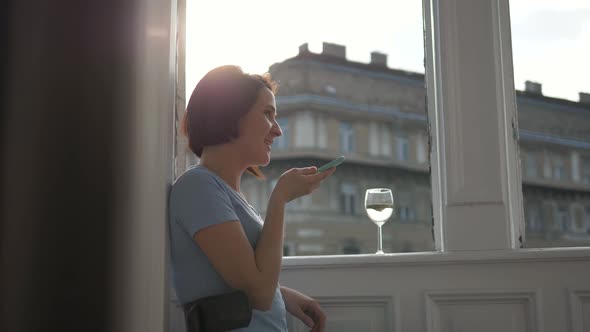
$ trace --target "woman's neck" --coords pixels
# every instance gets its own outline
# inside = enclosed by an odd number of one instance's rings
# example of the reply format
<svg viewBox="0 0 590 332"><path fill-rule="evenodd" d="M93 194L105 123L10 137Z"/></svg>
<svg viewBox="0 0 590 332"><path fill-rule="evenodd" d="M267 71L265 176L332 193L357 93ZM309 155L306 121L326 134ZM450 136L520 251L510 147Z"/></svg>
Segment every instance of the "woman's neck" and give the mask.
<svg viewBox="0 0 590 332"><path fill-rule="evenodd" d="M225 146L215 146L211 147L207 147L203 152L200 159L200 165L215 173L231 187L238 192L240 192L240 183L241 177L246 167L240 162L236 153L231 151Z"/></svg>

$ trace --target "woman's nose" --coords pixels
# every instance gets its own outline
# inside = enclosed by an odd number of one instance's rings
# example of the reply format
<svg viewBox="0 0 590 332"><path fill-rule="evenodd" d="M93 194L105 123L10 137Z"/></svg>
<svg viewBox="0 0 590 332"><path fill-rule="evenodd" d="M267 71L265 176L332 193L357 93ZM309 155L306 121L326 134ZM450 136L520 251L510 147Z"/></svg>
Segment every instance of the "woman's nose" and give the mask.
<svg viewBox="0 0 590 332"><path fill-rule="evenodd" d="M275 122L274 126L273 127L273 133L275 137L283 136L282 135L283 133L281 128L279 124Z"/></svg>

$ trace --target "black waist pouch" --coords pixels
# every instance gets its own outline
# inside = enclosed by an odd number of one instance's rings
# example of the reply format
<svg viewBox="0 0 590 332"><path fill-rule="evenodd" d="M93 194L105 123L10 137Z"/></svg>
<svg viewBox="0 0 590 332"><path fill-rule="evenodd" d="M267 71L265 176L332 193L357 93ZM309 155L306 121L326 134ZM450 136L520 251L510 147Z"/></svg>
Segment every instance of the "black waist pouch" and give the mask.
<svg viewBox="0 0 590 332"><path fill-rule="evenodd" d="M224 332L230 330L246 327L250 324L252 313L252 309L246 294L242 291L237 290L229 293L201 298L186 304L183 306L186 326L188 332Z"/></svg>

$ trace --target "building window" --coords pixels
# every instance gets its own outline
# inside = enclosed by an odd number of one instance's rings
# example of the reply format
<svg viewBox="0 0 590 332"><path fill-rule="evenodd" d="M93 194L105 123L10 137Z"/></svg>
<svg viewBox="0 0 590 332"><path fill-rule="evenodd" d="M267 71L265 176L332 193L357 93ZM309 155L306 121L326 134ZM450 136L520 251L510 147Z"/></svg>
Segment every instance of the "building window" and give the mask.
<svg viewBox="0 0 590 332"><path fill-rule="evenodd" d="M424 163L427 161L426 154L426 144L423 136L418 134L417 138L416 149L416 154L418 163Z"/></svg>
<svg viewBox="0 0 590 332"><path fill-rule="evenodd" d="M409 160L409 145L408 138L405 136L397 136L396 140L397 142L396 146L397 148L397 159L401 161L405 161Z"/></svg>
<svg viewBox="0 0 590 332"><path fill-rule="evenodd" d="M381 124L380 127L381 139L379 144L380 148L380 153L382 156L391 157L392 153L391 148L391 129L390 125L386 124Z"/></svg>
<svg viewBox="0 0 590 332"><path fill-rule="evenodd" d="M344 244L342 248L342 254L348 255L359 254L361 253L360 247L355 239L347 239Z"/></svg>
<svg viewBox="0 0 590 332"><path fill-rule="evenodd" d="M527 152L526 155L526 176L529 177L537 177L537 158L535 153L533 152Z"/></svg>
<svg viewBox="0 0 590 332"><path fill-rule="evenodd" d="M585 230L587 234L590 234L590 206L585 206L584 211L584 220Z"/></svg>
<svg viewBox="0 0 590 332"><path fill-rule="evenodd" d="M368 146L369 154L373 156L375 156L379 155L380 150L379 148L380 144L379 133L379 125L377 122L371 121L368 126Z"/></svg>
<svg viewBox="0 0 590 332"><path fill-rule="evenodd" d="M340 147L342 153L347 153L354 152L355 148L354 143L354 133L352 125L350 122L340 122Z"/></svg>
<svg viewBox="0 0 590 332"><path fill-rule="evenodd" d="M352 184L348 183L341 183L340 200L340 210L342 214L351 215L356 215L356 204L358 200L356 186Z"/></svg>
<svg viewBox="0 0 590 332"><path fill-rule="evenodd" d="M543 229L542 221L541 219L540 210L536 207L528 207L527 211L526 212L526 225L529 231L534 232L541 232Z"/></svg>
<svg viewBox="0 0 590 332"><path fill-rule="evenodd" d="M295 251L295 244L291 242L285 242L283 246L283 256L292 256L296 254Z"/></svg>
<svg viewBox="0 0 590 332"><path fill-rule="evenodd" d="M586 233L584 215L584 211L583 207L576 204L576 205L572 207L571 212L572 212L570 229L574 232L577 233Z"/></svg>
<svg viewBox="0 0 590 332"><path fill-rule="evenodd" d="M551 178L552 172L550 161L550 157L549 159L550 154L545 150L543 154L543 176L548 179Z"/></svg>
<svg viewBox="0 0 590 332"><path fill-rule="evenodd" d="M413 209L409 206L400 206L399 211L399 216L400 220L407 221L415 219L415 216L414 209Z"/></svg>
<svg viewBox="0 0 590 332"><path fill-rule="evenodd" d="M273 147L278 150L283 150L288 148L289 146L290 133L289 132L289 123L288 118L278 118L277 121L282 131L282 136L276 138L274 142Z"/></svg>
<svg viewBox="0 0 590 332"><path fill-rule="evenodd" d="M555 216L556 221L556 225L559 231L564 232L568 231L569 219L569 212L566 206L559 206L557 209Z"/></svg>
<svg viewBox="0 0 590 332"><path fill-rule="evenodd" d="M294 139L294 145L299 148L312 148L316 147L316 135L315 137L316 129L316 120L313 114L308 111L304 111L295 114L292 118L294 122L294 130L295 134Z"/></svg>
<svg viewBox="0 0 590 332"><path fill-rule="evenodd" d="M556 180L564 180L565 178L565 167L564 162L562 157L555 155L553 161L553 178Z"/></svg>
<svg viewBox="0 0 590 332"><path fill-rule="evenodd" d="M317 243L303 243L298 245L297 249L298 253L300 253L304 255L306 254L310 255L315 254L315 255L320 254L324 251L324 245Z"/></svg>
<svg viewBox="0 0 590 332"><path fill-rule="evenodd" d="M590 184L590 157L584 157L582 158L581 167L581 179L583 184Z"/></svg>

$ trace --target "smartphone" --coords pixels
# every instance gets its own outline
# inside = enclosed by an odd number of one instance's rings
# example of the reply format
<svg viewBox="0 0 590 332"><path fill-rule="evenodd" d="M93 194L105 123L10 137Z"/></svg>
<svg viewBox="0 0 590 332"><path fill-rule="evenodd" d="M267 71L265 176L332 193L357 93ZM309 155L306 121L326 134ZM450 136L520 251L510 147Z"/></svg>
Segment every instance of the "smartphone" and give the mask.
<svg viewBox="0 0 590 332"><path fill-rule="evenodd" d="M318 168L317 172L322 172L327 170L333 167L335 167L343 163L345 159L345 157L343 156L339 156L341 157L335 159L324 165L319 168Z"/></svg>

